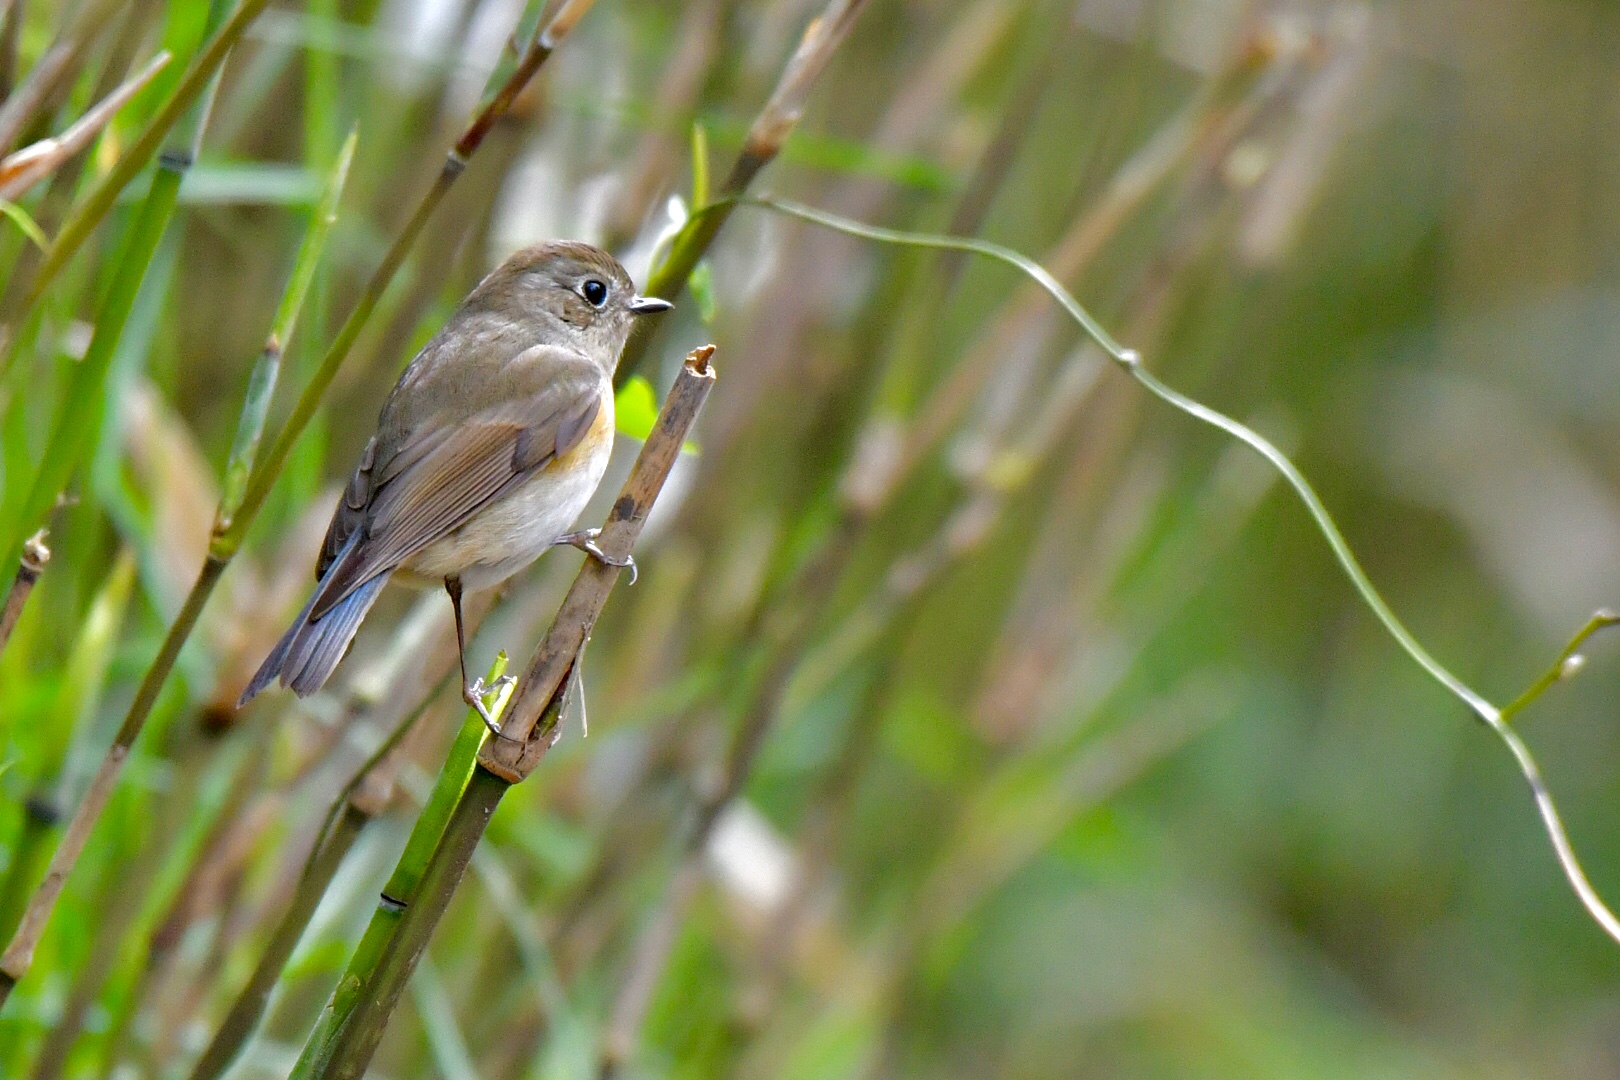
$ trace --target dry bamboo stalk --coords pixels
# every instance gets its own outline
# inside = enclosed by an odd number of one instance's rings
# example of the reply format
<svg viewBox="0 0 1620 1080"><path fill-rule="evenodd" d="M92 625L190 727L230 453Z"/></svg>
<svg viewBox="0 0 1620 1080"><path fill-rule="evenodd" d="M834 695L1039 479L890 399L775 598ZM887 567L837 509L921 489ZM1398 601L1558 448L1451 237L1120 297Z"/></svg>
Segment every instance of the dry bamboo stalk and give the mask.
<svg viewBox="0 0 1620 1080"><path fill-rule="evenodd" d="M695 891L682 885L695 871L716 820L747 778L754 759L797 666L821 605L838 579L838 571L870 516L863 507L854 507L842 517L826 547L788 592L803 600L808 611L787 630L774 654L775 658L732 743L719 787L701 804L698 825L690 834L683 863L636 947L630 969L612 1009L612 1019L599 1067L608 1076L629 1062L650 997L645 988L656 984L673 939L659 928L678 924ZM978 27L965 41L960 33L949 39L940 53L955 60L944 65L949 74L934 71L922 81L932 88L962 79L977 63L970 45L985 34L983 27ZM914 101L906 108L891 109L883 129L896 144L907 144L919 126L920 103ZM1039 70L1020 93L1020 127L1037 100L1044 76ZM984 191L996 185L992 176L974 188L980 199L962 212L971 225L988 201ZM857 202L873 198L869 186L852 181L842 197ZM993 4L978 8L979 22L995 24L997 11ZM756 608L744 637L759 629L761 610ZM996 140L1003 147L1011 137ZM999 177L999 170L991 168L987 171Z"/></svg>
<svg viewBox="0 0 1620 1080"><path fill-rule="evenodd" d="M83 6L59 37L0 105L0 154L9 150L44 108L73 77L92 44L111 20L122 0L96 0ZM21 11L13 14L14 21L20 17Z"/></svg>
<svg viewBox="0 0 1620 1080"><path fill-rule="evenodd" d="M18 621L25 605L51 556L51 552L44 542L47 533L45 529L41 529L25 543L19 567L0 613L0 651L4 648Z"/></svg>
<svg viewBox="0 0 1620 1080"><path fill-rule="evenodd" d="M541 725L542 714L559 691L589 637L596 619L621 569L601 560L587 560L559 609L552 628L531 659L503 716L500 737L487 742L478 756L481 765L510 784L518 783L532 771L556 737L555 720ZM614 505L597 543L610 558L622 560L628 553L680 449L681 440L668 437L672 431L684 432L691 426L713 383L714 373L709 363L715 347L705 346L690 353L628 480Z"/></svg>
<svg viewBox="0 0 1620 1080"><path fill-rule="evenodd" d="M1200 181L1216 174L1228 148L1262 116L1292 93L1299 57L1291 52L1263 58L1267 65L1256 78L1247 53L1212 79L1198 98L1143 145L1115 174L1102 197L1072 224L1042 263L1059 280L1074 280L1171 174L1191 162L1198 167L1191 189L1204 189ZM1056 318L1045 314L1049 300L1040 286L1025 282L991 327L934 391L908 424L903 451L866 453L857 457L857 472L846 486L858 508L865 512L880 505L949 432L991 372L1005 362L1007 353L1036 328L1043 340ZM895 445L894 417L879 417L862 441ZM1253 83L1235 104L1221 108L1217 91L1234 81L1252 78Z"/></svg>
<svg viewBox="0 0 1620 1080"><path fill-rule="evenodd" d="M930 451L980 388L976 377L935 396L929 422L893 433L897 441L883 459L890 468L882 478L859 474L873 463L858 455L845 484L845 510L823 550L786 593L799 600L800 614L783 628L764 675L733 738L717 789L701 803L696 826L689 835L675 883L697 868L719 816L743 786L810 639L819 611L831 594L842 567L868 525L897 489L898 483ZM1191 109L1121 171L1098 209L1082 216L1057 248L1053 258L1071 275L1095 256L1103 244L1195 145ZM613 1009L612 1039L599 1061L601 1076L612 1076L629 1062L650 995L644 988L655 984L667 961L673 937L661 931L669 922L678 925L696 890L671 887L662 896L637 947ZM896 606L916 597L928 580L984 542L999 510L1000 494L980 490L948 518L936 538L911 560L898 563L885 584L890 596L879 598L878 625L892 618ZM1020 331L1047 301L1037 288L1019 295L986 340L998 342ZM1052 401L1054 416L1043 426L1050 439L1079 400ZM1050 449L1050 441L1026 446L1038 454ZM989 354L987 345L974 354ZM939 408L941 397L950 408Z"/></svg>
<svg viewBox="0 0 1620 1080"><path fill-rule="evenodd" d="M0 163L0 199L14 201L36 183L52 173L67 159L85 148L120 109L170 62L171 54L162 50L143 69L90 108L61 134L38 141L5 157Z"/></svg>
<svg viewBox="0 0 1620 1080"><path fill-rule="evenodd" d="M734 380L709 420L708 445L727 449L763 394L790 381L797 395L821 397L829 385L844 381L844 373L837 365L804 363L816 351L806 345L806 335L836 312L850 266L860 264L865 251L858 241L842 235L795 225L796 233L783 247L785 263L773 276L769 293L753 305L768 329L759 334L761 347L751 352L743 381ZM865 141L874 152L901 158L924 150L926 141L937 132L969 81L982 70L987 57L1002 43L1012 21L1013 8L1003 0L977 0L942 36L937 45L910 65L906 80ZM816 203L834 213L861 220L877 219L900 192L896 184L857 174L841 179Z"/></svg>

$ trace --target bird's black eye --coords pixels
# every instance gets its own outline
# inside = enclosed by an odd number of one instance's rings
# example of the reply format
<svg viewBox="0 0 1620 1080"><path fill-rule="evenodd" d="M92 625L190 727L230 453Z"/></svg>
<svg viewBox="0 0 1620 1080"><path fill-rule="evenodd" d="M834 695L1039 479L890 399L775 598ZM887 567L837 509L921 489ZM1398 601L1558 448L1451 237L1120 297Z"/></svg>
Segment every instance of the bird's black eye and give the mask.
<svg viewBox="0 0 1620 1080"><path fill-rule="evenodd" d="M606 302L608 294L608 289L605 283L597 279L588 279L581 286L581 295L594 307L601 308Z"/></svg>

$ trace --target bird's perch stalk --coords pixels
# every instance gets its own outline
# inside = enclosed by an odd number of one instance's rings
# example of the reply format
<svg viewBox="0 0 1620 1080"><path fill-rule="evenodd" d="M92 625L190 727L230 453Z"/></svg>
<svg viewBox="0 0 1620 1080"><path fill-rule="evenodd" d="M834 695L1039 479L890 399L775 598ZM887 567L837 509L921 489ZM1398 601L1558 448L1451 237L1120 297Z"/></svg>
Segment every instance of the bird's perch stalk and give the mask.
<svg viewBox="0 0 1620 1080"><path fill-rule="evenodd" d="M331 1049L313 1075L324 1080L358 1080L363 1076L401 994L465 872L478 841L506 790L531 772L555 740L567 678L621 570L597 559L586 559L547 633L536 650L503 716L500 738L485 740L469 780L460 793L418 884L408 897L392 897L403 906L395 932L383 943L372 977L353 989L359 1000L349 1020L333 1035ZM706 346L690 353L603 527L598 543L608 558L617 561L628 555L716 378L709 361L714 347Z"/></svg>

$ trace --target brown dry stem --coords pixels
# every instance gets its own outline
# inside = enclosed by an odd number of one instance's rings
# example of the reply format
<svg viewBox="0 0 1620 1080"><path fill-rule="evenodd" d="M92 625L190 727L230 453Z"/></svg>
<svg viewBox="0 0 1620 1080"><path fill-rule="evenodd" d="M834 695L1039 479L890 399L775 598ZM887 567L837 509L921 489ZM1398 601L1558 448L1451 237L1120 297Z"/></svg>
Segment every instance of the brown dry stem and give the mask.
<svg viewBox="0 0 1620 1080"><path fill-rule="evenodd" d="M25 543L19 567L0 613L0 651L4 648L18 621L25 605L51 556L51 552L45 544L46 530L41 529Z"/></svg>

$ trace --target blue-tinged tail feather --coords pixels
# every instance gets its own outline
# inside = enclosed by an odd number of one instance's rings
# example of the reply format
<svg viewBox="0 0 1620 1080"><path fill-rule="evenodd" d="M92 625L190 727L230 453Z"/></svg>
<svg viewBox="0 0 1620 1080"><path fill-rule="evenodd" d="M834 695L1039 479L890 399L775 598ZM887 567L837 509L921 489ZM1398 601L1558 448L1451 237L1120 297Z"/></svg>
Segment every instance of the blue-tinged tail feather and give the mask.
<svg viewBox="0 0 1620 1080"><path fill-rule="evenodd" d="M238 701L239 709L279 677L282 684L302 697L312 694L324 684L343 657L350 642L390 575L383 573L362 584L314 621L309 616L323 590L319 584L296 618L258 670ZM341 563L344 550L328 570L328 575Z"/></svg>
<svg viewBox="0 0 1620 1080"><path fill-rule="evenodd" d="M308 622L291 642L281 666L282 683L301 697L311 695L324 684L343 657L359 626L386 582L388 574L376 577L355 589L350 595L315 621Z"/></svg>

